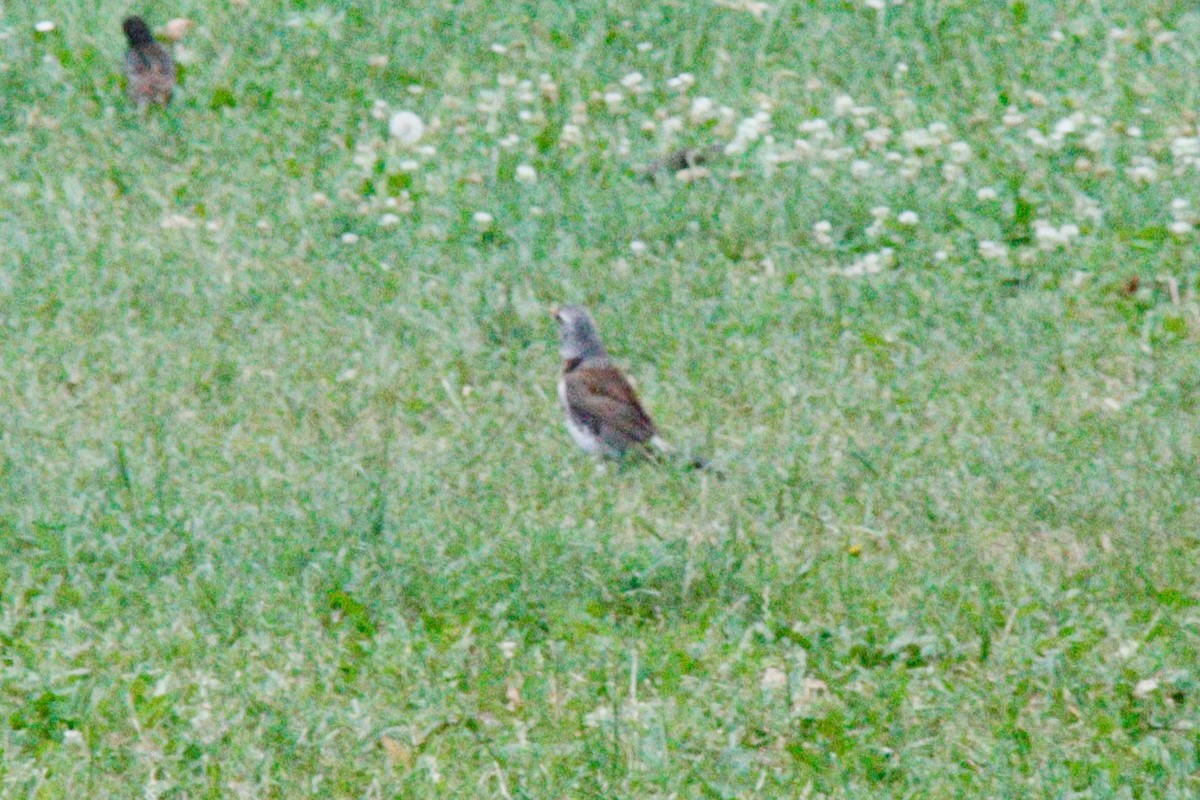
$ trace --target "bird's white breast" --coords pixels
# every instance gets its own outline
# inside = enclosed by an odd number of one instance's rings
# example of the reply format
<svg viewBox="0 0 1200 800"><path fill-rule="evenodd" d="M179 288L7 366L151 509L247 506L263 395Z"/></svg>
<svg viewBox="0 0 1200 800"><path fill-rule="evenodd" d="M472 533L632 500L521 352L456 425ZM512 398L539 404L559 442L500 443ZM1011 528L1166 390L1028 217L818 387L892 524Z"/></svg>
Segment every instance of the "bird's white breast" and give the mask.
<svg viewBox="0 0 1200 800"><path fill-rule="evenodd" d="M575 422L573 418L567 401L565 379L560 377L557 388L560 402L563 410L567 429L575 443L589 454L599 454L603 448L601 440L590 431Z"/></svg>

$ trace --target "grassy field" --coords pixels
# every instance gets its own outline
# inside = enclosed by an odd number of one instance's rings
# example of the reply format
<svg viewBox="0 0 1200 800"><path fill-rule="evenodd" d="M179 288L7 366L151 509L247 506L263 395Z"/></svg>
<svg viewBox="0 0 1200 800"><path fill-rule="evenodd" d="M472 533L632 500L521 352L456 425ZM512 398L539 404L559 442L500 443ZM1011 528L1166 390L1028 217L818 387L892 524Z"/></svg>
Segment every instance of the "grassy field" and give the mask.
<svg viewBox="0 0 1200 800"><path fill-rule="evenodd" d="M140 117L124 101L119 70L123 2L7 2L0 11L0 796L18 798L1192 798L1200 796L1200 230L1200 13L1188 2L994 0L577 2L149 2L139 9L157 29L175 15L198 23L176 47L183 85L169 110ZM721 473L594 461L573 448L556 403L557 345L546 305L583 302L670 441L713 458ZM637 169L680 145L733 144L708 170L645 180Z"/></svg>

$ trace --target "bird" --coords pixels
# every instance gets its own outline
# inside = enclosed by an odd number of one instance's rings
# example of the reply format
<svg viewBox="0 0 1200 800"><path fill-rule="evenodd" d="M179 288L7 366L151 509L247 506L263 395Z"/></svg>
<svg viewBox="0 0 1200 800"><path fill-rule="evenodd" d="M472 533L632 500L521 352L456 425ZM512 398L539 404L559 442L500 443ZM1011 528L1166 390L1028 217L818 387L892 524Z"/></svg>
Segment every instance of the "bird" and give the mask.
<svg viewBox="0 0 1200 800"><path fill-rule="evenodd" d="M568 431L575 442L587 453L618 459L633 450L649 455L670 452L626 377L612 361L600 338L594 321L588 311L577 305L565 305L549 309L557 323L563 365L557 388Z"/></svg>
<svg viewBox="0 0 1200 800"><path fill-rule="evenodd" d="M647 165L639 171L645 180L652 180L658 173L667 173L674 176L684 170L693 170L724 154L725 146L721 144L714 144L706 146L681 148L673 151Z"/></svg>
<svg viewBox="0 0 1200 800"><path fill-rule="evenodd" d="M127 82L127 96L140 110L150 105L166 105L171 100L176 80L176 67L173 59L167 49L154 39L146 22L140 16L129 16L123 20L122 27L130 47L125 55L124 66Z"/></svg>

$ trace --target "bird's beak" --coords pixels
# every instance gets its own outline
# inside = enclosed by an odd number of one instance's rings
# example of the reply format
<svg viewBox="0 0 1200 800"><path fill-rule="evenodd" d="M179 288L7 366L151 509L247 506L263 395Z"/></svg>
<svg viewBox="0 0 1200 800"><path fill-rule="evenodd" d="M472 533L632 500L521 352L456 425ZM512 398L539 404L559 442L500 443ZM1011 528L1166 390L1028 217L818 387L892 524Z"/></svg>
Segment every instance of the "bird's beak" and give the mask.
<svg viewBox="0 0 1200 800"><path fill-rule="evenodd" d="M547 310L548 312L555 320L559 320L559 307L555 305L556 306L550 306Z"/></svg>

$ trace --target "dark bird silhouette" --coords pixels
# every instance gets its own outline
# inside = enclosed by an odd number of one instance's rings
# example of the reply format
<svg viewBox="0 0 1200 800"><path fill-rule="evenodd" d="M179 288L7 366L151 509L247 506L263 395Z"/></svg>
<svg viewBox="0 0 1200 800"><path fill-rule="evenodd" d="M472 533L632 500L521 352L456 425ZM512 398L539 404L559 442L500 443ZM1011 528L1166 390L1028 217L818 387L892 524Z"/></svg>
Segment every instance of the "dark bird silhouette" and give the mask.
<svg viewBox="0 0 1200 800"><path fill-rule="evenodd" d="M150 105L166 105L171 100L176 80L176 66L168 50L155 40L146 22L139 16L129 16L121 23L130 47L125 56L124 67L127 80L127 95L140 110Z"/></svg>

